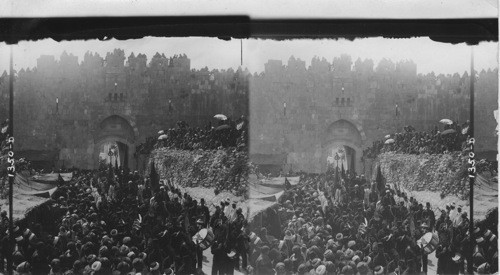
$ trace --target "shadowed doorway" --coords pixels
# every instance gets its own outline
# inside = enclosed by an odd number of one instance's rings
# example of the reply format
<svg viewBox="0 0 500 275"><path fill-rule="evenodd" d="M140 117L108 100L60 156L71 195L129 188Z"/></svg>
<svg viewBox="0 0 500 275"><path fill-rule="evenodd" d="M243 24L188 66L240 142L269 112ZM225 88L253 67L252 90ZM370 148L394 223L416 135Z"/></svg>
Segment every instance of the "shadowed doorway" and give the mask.
<svg viewBox="0 0 500 275"><path fill-rule="evenodd" d="M121 116L113 115L103 120L99 125L99 130L96 134L94 142L94 153L95 159L98 159L101 163L104 159L106 164L111 163L112 166L118 165L118 167L133 169L135 164L133 157L133 153L135 149L135 138L134 131L129 122Z"/></svg>

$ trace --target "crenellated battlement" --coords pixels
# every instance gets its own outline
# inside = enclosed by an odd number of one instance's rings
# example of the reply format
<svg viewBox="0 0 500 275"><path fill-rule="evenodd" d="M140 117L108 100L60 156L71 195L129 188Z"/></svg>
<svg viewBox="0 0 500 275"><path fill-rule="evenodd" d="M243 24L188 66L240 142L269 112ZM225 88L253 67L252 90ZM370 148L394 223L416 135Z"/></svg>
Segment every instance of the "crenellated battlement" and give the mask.
<svg viewBox="0 0 500 275"><path fill-rule="evenodd" d="M304 169L315 170L314 161L320 149L322 133L335 121L344 120L363 130L364 146L406 125L413 125L421 131L445 117L465 123L469 116L469 73L456 73L452 75L417 74L417 64L407 60L396 62L383 58L377 65L370 59L358 59L353 63L349 55L341 55L330 62L323 57L314 57L308 67L303 60L291 56L285 65L281 60L269 60L264 65L265 71L251 75L247 69L190 69L190 58L183 54L170 56L156 52L150 59L144 54L126 53L118 48L103 57L96 53L86 52L80 64L76 56L64 52L58 61L54 56L42 56L37 59L37 67L22 69L17 72L15 83L16 94L15 105L16 136L18 150L63 150L79 167L94 167L85 157L86 153L93 150L93 135L100 121L112 115L125 117L136 125L137 141L141 142L147 137L156 134L158 130L173 127L177 121L183 120L194 126L204 127L219 112L231 117L249 116L251 125L250 142L251 153L266 154L290 153L290 163L304 162ZM496 146L496 137L493 133L496 123L491 113L498 108L496 93L498 89L497 69L479 72L476 84L476 103L483 107L476 112L476 132L478 150L490 150ZM8 112L8 75L5 71L0 78L0 119L6 119Z"/></svg>

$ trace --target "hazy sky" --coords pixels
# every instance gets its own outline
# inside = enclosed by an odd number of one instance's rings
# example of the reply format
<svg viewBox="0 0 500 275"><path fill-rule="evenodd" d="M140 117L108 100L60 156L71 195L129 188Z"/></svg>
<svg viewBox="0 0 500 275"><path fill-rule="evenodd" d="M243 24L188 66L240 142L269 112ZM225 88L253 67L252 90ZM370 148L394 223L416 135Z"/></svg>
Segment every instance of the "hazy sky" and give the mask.
<svg viewBox="0 0 500 275"><path fill-rule="evenodd" d="M342 40L298 40L280 41L251 39L243 41L243 68L248 68L252 73L264 71L264 64L270 59L282 60L285 65L291 56L305 60L308 67L313 56L324 57L331 63L333 58L345 53L351 55L353 62L359 57L372 59L376 64L384 57L395 61L410 59L416 63L418 73L428 73L432 71L445 74L462 73L470 70L470 46L463 44L454 45L435 42L427 38L400 39L369 38L352 41ZM33 42L23 42L13 46L14 52L14 66L16 70L29 67L35 67L37 58L41 55L54 55L58 60L63 51L78 56L81 63L85 51L97 52L104 58L106 53L116 48L124 49L127 58L132 51L136 54L145 53L149 61L156 52L164 53L168 56L185 53L191 60L191 67L197 69L207 66L210 69L227 69L231 67L235 69L240 65L240 40L225 41L214 38L195 37L191 38L161 38L148 37L140 39L121 41L113 39L106 41L91 40L85 41L70 41L56 42L50 39ZM483 43L474 47L475 69L479 70L498 67L498 43ZM10 47L0 42L0 73L8 69Z"/></svg>

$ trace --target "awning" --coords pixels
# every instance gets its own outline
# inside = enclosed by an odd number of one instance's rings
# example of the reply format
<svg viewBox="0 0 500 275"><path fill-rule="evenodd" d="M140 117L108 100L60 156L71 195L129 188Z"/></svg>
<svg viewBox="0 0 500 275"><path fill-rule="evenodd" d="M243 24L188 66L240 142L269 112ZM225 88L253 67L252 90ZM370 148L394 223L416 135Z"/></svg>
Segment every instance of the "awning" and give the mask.
<svg viewBox="0 0 500 275"><path fill-rule="evenodd" d="M24 158L29 161L53 161L57 160L59 155L59 151L55 150L25 150L21 151L16 151L16 158Z"/></svg>
<svg viewBox="0 0 500 275"><path fill-rule="evenodd" d="M287 158L287 154L285 153L283 154L251 154L250 157L251 162L258 165L282 165L286 163Z"/></svg>

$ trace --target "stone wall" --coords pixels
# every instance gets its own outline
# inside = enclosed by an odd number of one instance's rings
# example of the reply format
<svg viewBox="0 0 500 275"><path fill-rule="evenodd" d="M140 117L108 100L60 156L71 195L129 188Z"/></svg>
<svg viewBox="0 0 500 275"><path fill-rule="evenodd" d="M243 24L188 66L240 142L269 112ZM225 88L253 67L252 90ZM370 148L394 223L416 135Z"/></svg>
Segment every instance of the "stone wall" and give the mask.
<svg viewBox="0 0 500 275"><path fill-rule="evenodd" d="M324 59L314 58L310 67L306 68L303 61L291 57L286 66L279 61L268 61L265 72L250 79L250 108L251 112L250 151L251 156L258 154L279 155L284 153L288 154L288 161L282 164L285 170L316 172L324 172L329 144L325 143L330 128L335 122L346 121L357 129L362 138L361 144L348 145L354 148L359 147L363 149L371 145L373 141L381 139L388 134L402 131L404 126L411 125L421 131L443 126L437 122L445 117L464 124L469 118L470 103L469 98L469 76L456 74L452 75L416 74L416 64L407 61L394 64L389 60L382 60L375 69L371 60L357 60L353 67L349 56L342 55L331 64ZM496 69L481 72L476 83L476 116L475 114L477 145L476 150L496 150L495 122L492 111L498 109L497 100L498 81ZM362 160L357 155L356 172L361 173L366 171ZM352 135L346 133L344 139L351 139Z"/></svg>
<svg viewBox="0 0 500 275"><path fill-rule="evenodd" d="M124 118L134 130L135 145L156 134L158 130L173 127L178 120L184 120L195 126L205 126L215 114L222 113L234 118L250 115L250 153L254 155L288 155L282 166L287 170L315 172L325 171L328 150L334 145L329 140L328 132L333 123L347 120L361 137L361 142L349 145L356 150L356 172L367 171L359 152L387 134L402 130L405 125L412 125L418 130L427 130L438 124L439 119L448 118L463 123L469 118L469 77L467 73L449 75L417 74L416 64L410 61L394 63L384 58L378 65L369 60L357 60L353 63L350 56L342 55L331 62L315 57L307 69L304 61L292 57L285 66L281 61L271 60L265 64L265 72L251 75L245 70L191 70L189 58L184 55L169 57L158 53L148 60L144 54L130 54L127 58L123 50L117 49L104 57L88 52L80 63L76 56L64 53L58 60L50 56L40 56L36 68L20 69L15 78L15 122L16 150L54 150L59 152L59 165L93 168L97 165L94 155L95 140L99 133L99 124L113 114ZM497 139L493 111L498 109L498 69L479 72L476 83L475 120L476 151L496 150ZM0 78L0 120L8 117L8 76L5 71ZM347 133L343 139L351 139Z"/></svg>
<svg viewBox="0 0 500 275"><path fill-rule="evenodd" d="M214 123L213 116L219 113L235 118L248 115L248 72L241 70L191 70L189 57L182 55L176 55L170 58L158 53L147 63L147 57L142 54L136 56L132 53L127 59L123 50L116 49L103 58L97 54L87 53L80 64L74 55L63 53L58 62L53 56L43 56L39 58L37 67L32 69L21 69L17 74L15 81L15 125L16 151L31 150L53 150L59 152L59 166L87 168L97 167L97 159L95 155L96 139L101 135L100 122L111 116L118 116L124 119L134 130L131 147L145 141L146 137L154 135L161 129L174 128L177 121L183 120L192 126L205 127L210 122ZM5 72L0 79L0 119L5 119L8 115L8 76Z"/></svg>

